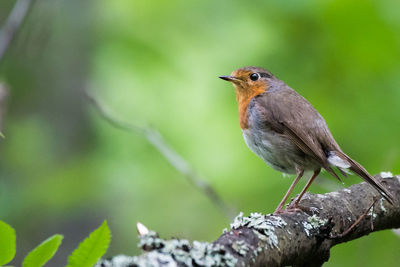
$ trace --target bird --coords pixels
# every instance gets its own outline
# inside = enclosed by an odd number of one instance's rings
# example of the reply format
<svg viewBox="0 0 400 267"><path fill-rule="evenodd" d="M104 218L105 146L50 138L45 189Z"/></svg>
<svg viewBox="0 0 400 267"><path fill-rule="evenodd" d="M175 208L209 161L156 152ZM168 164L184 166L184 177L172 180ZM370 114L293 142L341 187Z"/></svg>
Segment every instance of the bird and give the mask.
<svg viewBox="0 0 400 267"><path fill-rule="evenodd" d="M360 164L344 153L332 135L324 119L316 109L302 96L284 82L280 80L269 71L260 67L249 66L235 70L228 76L220 76L218 77L233 84L238 104L239 122L246 145L257 155L275 170L288 174L296 174L296 177L273 214L287 212L295 212L301 210L299 203L304 194L323 168L337 179L342 181L333 168L337 168L344 176L351 171L360 177L378 191L390 204L394 203L394 196ZM294 202L283 211L283 207L291 193L300 179L306 171L313 171L312 175Z"/></svg>

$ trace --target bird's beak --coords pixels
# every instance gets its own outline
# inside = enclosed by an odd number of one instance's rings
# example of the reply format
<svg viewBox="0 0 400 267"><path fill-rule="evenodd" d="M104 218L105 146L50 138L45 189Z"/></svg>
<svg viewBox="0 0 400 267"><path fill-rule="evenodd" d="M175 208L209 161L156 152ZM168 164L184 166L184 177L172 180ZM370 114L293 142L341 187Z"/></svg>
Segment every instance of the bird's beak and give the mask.
<svg viewBox="0 0 400 267"><path fill-rule="evenodd" d="M224 80L232 82L236 82L240 80L239 79L232 76L219 76L219 78Z"/></svg>

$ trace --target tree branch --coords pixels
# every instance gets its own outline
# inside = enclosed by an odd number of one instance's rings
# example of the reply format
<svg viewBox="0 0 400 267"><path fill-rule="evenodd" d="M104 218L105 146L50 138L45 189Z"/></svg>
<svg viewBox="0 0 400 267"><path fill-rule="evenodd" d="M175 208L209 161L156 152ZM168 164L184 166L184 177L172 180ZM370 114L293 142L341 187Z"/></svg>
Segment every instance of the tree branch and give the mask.
<svg viewBox="0 0 400 267"><path fill-rule="evenodd" d="M26 16L32 5L35 0L18 0L15 4L6 21L4 25L0 31L0 63L3 57L13 38L17 32L21 24Z"/></svg>
<svg viewBox="0 0 400 267"><path fill-rule="evenodd" d="M179 172L186 177L188 181L206 195L210 200L228 219L232 219L234 216L234 212L233 208L224 202L211 185L202 178L198 173L194 171L188 163L168 144L166 142L158 131L152 128L133 124L122 121L116 118L96 96L88 90L84 90L89 100L93 105L103 119L116 128L126 131L141 135L146 138L149 143Z"/></svg>
<svg viewBox="0 0 400 267"><path fill-rule="evenodd" d="M136 257L118 256L110 260L100 261L96 266L111 266L115 267L126 266L289 266L320 266L330 258L330 248L338 244L350 241L376 231L400 227L400 176L383 178L378 175L376 176L397 199L393 206L379 196L375 190L368 184L363 182L341 190L324 194L306 194L300 203L305 212L287 213L276 215L264 215L257 213L252 213L249 217L237 216L231 226L230 231L225 231L214 243L202 243L176 239L166 240L159 238L156 233L143 231L139 245L146 253ZM367 213L370 206L373 208ZM375 205L371 205L376 200ZM359 220L357 224L353 223Z"/></svg>

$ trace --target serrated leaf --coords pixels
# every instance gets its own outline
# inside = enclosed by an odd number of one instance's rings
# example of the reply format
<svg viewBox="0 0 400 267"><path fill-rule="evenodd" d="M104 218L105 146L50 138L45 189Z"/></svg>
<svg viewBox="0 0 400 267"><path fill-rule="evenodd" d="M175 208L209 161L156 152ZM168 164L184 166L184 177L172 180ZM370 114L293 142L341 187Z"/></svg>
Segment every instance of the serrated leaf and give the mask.
<svg viewBox="0 0 400 267"><path fill-rule="evenodd" d="M11 226L4 222L0 220L0 266L8 263L14 258L16 251L16 236L15 231Z"/></svg>
<svg viewBox="0 0 400 267"><path fill-rule="evenodd" d="M47 239L40 244L29 253L25 258L22 265L24 267L40 267L46 264L54 255L57 251L62 241L63 237L62 235L56 234Z"/></svg>
<svg viewBox="0 0 400 267"><path fill-rule="evenodd" d="M92 267L104 254L106 252L110 242L111 234L106 221L104 221L102 225L90 234L73 252L69 257L67 267Z"/></svg>

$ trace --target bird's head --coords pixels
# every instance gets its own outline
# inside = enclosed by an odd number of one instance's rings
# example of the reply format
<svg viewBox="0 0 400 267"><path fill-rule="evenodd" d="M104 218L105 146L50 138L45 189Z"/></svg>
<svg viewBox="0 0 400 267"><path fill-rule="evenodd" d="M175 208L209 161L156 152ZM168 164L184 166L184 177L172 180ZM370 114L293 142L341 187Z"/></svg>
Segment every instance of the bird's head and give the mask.
<svg viewBox="0 0 400 267"><path fill-rule="evenodd" d="M232 72L231 76L220 76L219 78L233 83L234 86L239 109L239 118L240 124L242 129L248 129L248 106L252 98L265 92L266 92L277 79L268 71L262 68L258 67L243 67Z"/></svg>
<svg viewBox="0 0 400 267"><path fill-rule="evenodd" d="M236 93L238 99L242 98L242 96L254 96L262 93L266 91L270 87L271 81L276 78L268 71L260 67L243 67L232 72L231 76L220 76L219 78L233 83Z"/></svg>

